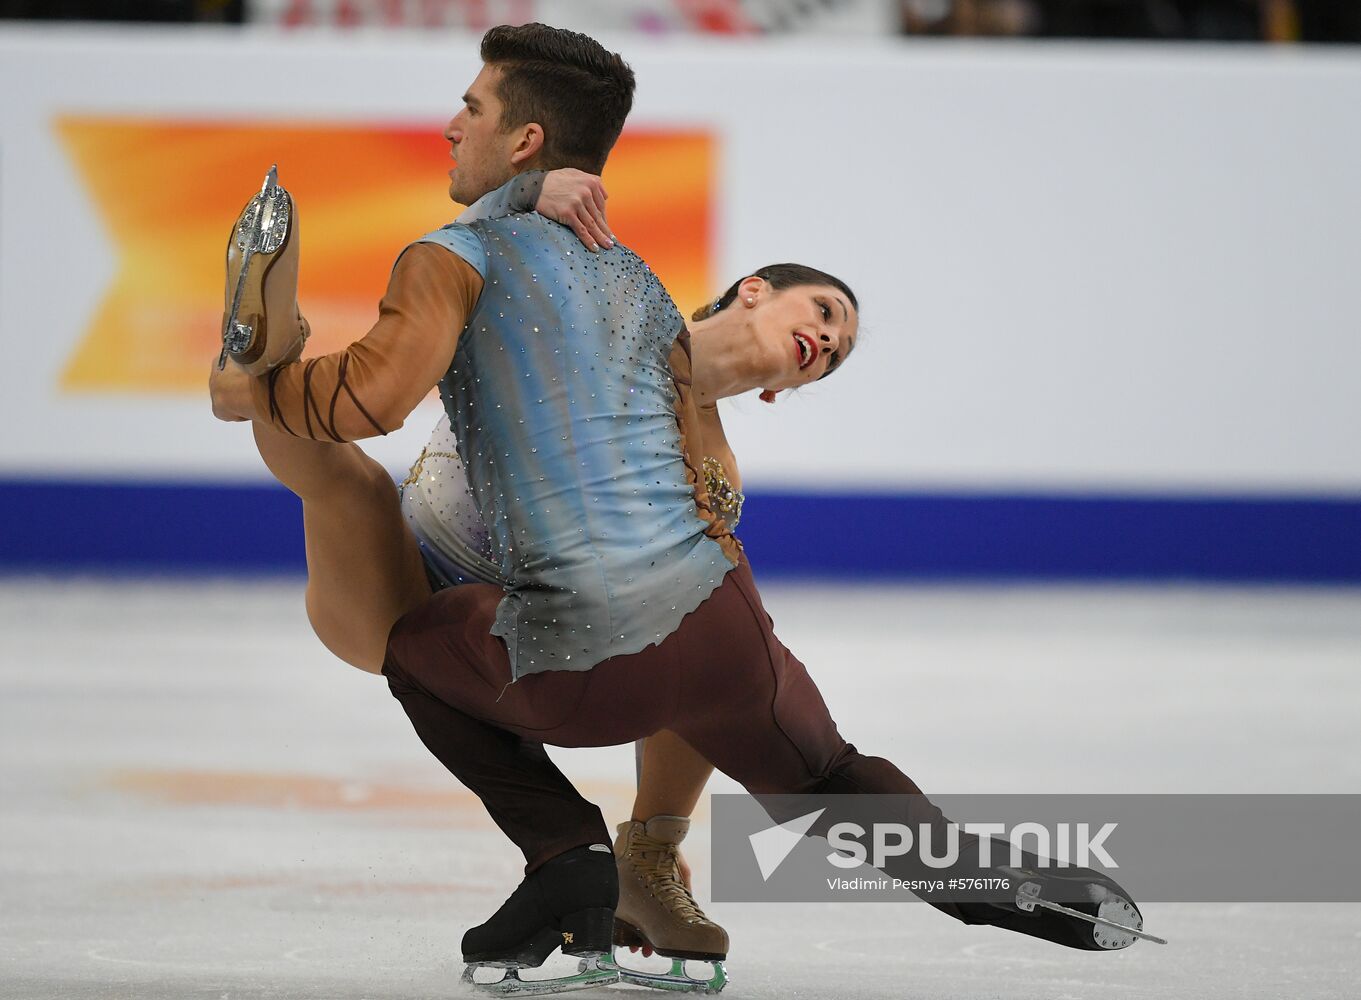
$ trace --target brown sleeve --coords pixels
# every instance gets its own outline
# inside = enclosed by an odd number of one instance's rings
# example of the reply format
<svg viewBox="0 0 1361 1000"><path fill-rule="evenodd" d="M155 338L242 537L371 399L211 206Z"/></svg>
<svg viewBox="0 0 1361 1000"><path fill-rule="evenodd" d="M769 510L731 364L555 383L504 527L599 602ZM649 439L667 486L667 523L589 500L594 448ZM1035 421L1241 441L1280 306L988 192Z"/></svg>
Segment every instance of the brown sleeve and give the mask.
<svg viewBox="0 0 1361 1000"><path fill-rule="evenodd" d="M482 291L483 279L471 265L452 252L436 244L418 243L410 245L399 258L379 307L379 320L365 336L342 351L285 365L255 380L252 387L253 418L296 436L333 441L351 441L394 431L446 372L453 359L459 337Z"/></svg>
<svg viewBox="0 0 1361 1000"><path fill-rule="evenodd" d="M735 565L740 561L741 545L723 518L713 508L704 477L701 472L704 457L703 438L696 402L693 397L691 374L691 344L689 330L683 328L674 342L669 359L674 391L673 406L680 435L687 481L693 490L697 515L705 524L705 534L717 541L727 559Z"/></svg>

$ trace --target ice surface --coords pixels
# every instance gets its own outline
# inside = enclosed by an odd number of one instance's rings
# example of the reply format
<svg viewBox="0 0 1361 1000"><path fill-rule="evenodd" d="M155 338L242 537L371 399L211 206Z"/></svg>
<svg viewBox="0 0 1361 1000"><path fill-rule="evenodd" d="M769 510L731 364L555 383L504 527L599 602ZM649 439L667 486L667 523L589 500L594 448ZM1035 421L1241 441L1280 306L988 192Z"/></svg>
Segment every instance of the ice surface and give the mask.
<svg viewBox="0 0 1361 1000"><path fill-rule="evenodd" d="M297 583L52 583L9 580L0 590L0 996L16 998L421 998L459 995L457 943L464 928L485 918L519 880L519 861L479 807L422 749L381 680L335 662L309 632ZM781 636L810 665L844 734L863 750L892 758L930 792L1361 792L1361 592L1347 590L1140 588L779 588L765 588ZM992 929L962 927L922 905L721 905L710 910L733 934L728 998L1254 998L1355 997L1361 965L1361 905L1146 905L1148 927L1173 941L1112 954L1080 954ZM554 753L612 823L627 816L634 773L630 748ZM1060 726L1023 732L1015 722L1059 693L1070 693ZM688 848L705 898L708 843L703 808ZM1114 724L1138 752L1091 762ZM623 986L602 993L664 996Z"/></svg>

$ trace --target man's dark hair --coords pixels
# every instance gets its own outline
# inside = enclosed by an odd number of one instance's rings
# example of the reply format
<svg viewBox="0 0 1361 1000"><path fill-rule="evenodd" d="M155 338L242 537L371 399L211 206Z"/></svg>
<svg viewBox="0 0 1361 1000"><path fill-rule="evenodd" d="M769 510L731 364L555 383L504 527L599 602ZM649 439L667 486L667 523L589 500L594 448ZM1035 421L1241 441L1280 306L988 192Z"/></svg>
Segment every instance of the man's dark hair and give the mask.
<svg viewBox="0 0 1361 1000"><path fill-rule="evenodd" d="M634 72L618 53L611 53L588 35L535 23L518 26L503 25L490 29L481 40L481 60L501 71L497 94L503 105L500 127L505 130L536 121L544 129L544 146L537 166L547 169L571 167L599 174L631 108L635 82Z"/></svg>

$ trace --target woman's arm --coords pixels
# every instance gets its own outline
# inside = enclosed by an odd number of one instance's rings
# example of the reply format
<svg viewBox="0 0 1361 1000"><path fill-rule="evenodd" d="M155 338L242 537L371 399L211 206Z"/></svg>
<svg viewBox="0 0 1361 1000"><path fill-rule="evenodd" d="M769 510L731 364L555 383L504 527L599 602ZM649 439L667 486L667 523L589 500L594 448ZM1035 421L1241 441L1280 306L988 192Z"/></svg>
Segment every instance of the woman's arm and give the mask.
<svg viewBox="0 0 1361 1000"><path fill-rule="evenodd" d="M509 183L484 196L466 209L456 220L462 224L518 213L535 212L569 227L591 251L613 247L614 239L606 221L605 202L608 196L599 177L573 168L561 168L550 171L527 171Z"/></svg>

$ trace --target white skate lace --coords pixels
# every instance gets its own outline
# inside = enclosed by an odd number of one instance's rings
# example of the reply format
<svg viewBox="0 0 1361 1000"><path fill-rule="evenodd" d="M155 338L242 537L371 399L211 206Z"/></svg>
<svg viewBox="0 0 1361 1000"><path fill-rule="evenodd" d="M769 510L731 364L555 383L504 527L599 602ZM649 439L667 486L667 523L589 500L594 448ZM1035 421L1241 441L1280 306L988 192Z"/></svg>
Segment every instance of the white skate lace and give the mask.
<svg viewBox="0 0 1361 1000"><path fill-rule="evenodd" d="M650 893L660 902L684 921L692 923L710 922L680 878L677 845L655 840L641 833L634 833L627 856L634 868L642 878Z"/></svg>

